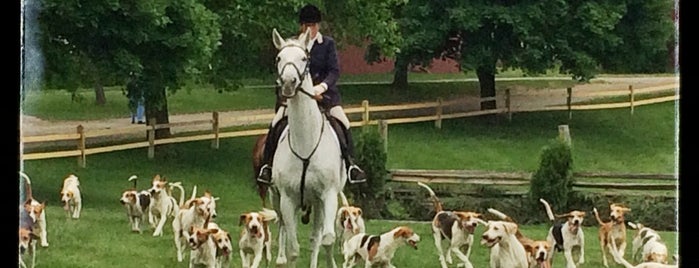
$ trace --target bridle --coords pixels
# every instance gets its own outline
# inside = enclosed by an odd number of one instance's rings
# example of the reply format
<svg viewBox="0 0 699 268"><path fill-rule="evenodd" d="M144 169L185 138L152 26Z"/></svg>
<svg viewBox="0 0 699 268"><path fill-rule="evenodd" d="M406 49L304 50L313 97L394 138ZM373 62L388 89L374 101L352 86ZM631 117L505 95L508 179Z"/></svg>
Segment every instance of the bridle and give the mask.
<svg viewBox="0 0 699 268"><path fill-rule="evenodd" d="M314 97L314 94L306 91L302 88L303 83L309 73L310 69L310 52L304 47L293 43L282 46L279 50L279 54L283 50L287 48L294 47L302 49L304 51L306 64L303 68L303 72L294 64L292 62L288 62L283 65L277 76L277 84L281 84L281 75L288 66L293 67L296 73L299 78L299 83L294 90L293 94L290 96L282 96L289 98L295 96L297 92L301 92L306 95L312 98ZM275 66L279 63L279 57L277 57Z"/></svg>

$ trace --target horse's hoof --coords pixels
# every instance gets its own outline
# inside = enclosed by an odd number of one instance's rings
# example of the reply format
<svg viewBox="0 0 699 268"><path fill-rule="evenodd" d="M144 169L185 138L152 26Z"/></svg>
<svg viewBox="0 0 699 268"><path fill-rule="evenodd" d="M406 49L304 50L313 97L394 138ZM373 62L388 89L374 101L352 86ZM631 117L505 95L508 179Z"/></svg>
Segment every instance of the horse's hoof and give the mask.
<svg viewBox="0 0 699 268"><path fill-rule="evenodd" d="M279 266L283 266L287 264L287 261L285 257L278 257L276 260L276 265Z"/></svg>

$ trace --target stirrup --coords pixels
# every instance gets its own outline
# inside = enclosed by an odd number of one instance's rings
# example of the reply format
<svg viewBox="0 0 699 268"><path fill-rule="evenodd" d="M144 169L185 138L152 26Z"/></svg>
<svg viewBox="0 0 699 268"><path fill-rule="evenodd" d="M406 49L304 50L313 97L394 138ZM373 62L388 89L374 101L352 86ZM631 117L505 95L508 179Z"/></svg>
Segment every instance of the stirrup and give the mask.
<svg viewBox="0 0 699 268"><path fill-rule="evenodd" d="M267 163L260 168L260 171L256 179L258 182L263 183L269 185L271 184L271 165L270 167Z"/></svg>
<svg viewBox="0 0 699 268"><path fill-rule="evenodd" d="M366 175L363 170L356 165L351 165L348 169L347 174L349 182L353 184L366 182ZM353 172L351 171L355 171L356 175L355 177L352 176Z"/></svg>

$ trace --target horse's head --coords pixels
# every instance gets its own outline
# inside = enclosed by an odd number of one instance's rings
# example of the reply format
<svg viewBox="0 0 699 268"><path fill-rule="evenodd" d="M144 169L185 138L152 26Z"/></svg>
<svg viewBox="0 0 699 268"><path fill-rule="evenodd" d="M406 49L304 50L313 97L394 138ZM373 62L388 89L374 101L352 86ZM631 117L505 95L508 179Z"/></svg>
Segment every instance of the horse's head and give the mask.
<svg viewBox="0 0 699 268"><path fill-rule="evenodd" d="M281 94L283 97L290 98L295 96L298 90L308 95L313 96L312 92L304 91L303 87L304 81L312 85L311 81L305 81L309 73L310 58L310 54L307 48L311 38L310 29L303 33L296 39L283 39L275 28L273 31L273 42L275 46L279 51L276 57L277 76L278 74L277 82L281 87Z"/></svg>

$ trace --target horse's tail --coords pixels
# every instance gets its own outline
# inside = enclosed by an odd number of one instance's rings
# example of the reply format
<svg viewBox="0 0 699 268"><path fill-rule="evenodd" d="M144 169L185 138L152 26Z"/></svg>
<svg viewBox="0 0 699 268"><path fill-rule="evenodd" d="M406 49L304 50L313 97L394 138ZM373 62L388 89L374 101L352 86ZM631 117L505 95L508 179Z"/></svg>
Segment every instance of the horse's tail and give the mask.
<svg viewBox="0 0 699 268"><path fill-rule="evenodd" d="M555 219L554 213L553 213L551 208L548 202L545 200L541 198L539 200L544 206L546 210L549 220L554 221Z"/></svg>
<svg viewBox="0 0 699 268"><path fill-rule="evenodd" d="M440 201L437 197L435 193L430 187L425 184L421 182L417 182L418 185L426 189L429 193L435 209L435 212L438 213L442 211L444 210Z"/></svg>
<svg viewBox="0 0 699 268"><path fill-rule="evenodd" d="M349 203L345 195L342 191L339 192L341 199L343 208L344 207L348 207L349 205Z"/></svg>
<svg viewBox="0 0 699 268"><path fill-rule="evenodd" d="M26 197L25 200L32 200L33 198L31 187L31 181L29 177L24 172L20 171L19 173L21 177L25 179L25 184L26 182L25 189L26 194L25 192Z"/></svg>
<svg viewBox="0 0 699 268"><path fill-rule="evenodd" d="M268 134L264 134L257 137L252 153L253 179L256 183L258 194L260 196L262 203L262 207L266 207L266 199L268 189L268 185L257 180L257 176L259 175L262 164L264 151L266 141Z"/></svg>

